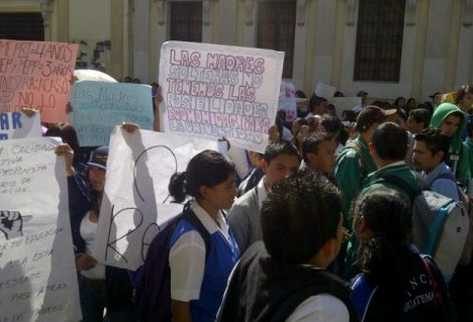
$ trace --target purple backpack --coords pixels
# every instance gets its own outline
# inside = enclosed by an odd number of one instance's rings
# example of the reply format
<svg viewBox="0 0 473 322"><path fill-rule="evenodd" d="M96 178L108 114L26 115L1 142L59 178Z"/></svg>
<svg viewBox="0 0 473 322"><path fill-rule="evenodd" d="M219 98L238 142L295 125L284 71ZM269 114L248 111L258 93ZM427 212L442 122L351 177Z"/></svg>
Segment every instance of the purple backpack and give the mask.
<svg viewBox="0 0 473 322"><path fill-rule="evenodd" d="M185 220L189 222L202 237L205 243L206 249L209 249L210 235L203 225L190 208L190 204L186 204L183 213L173 219L167 224L163 230L159 232L153 240L149 248L144 264L135 272L131 274L131 280L136 289L136 301L140 322L172 322L171 303L170 280L169 254L170 250L170 240L178 224L181 220Z"/></svg>

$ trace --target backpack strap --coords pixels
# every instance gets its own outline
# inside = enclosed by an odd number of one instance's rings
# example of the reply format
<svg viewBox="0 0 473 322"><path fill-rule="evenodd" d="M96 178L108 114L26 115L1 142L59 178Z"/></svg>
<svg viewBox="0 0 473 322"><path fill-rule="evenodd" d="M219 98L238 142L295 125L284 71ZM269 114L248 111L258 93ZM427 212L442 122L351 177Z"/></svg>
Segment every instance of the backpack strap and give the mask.
<svg viewBox="0 0 473 322"><path fill-rule="evenodd" d="M184 207L184 209L182 215L182 219L186 220L187 221L192 225L202 238L204 241L206 252L206 258L208 258L210 247L210 242L211 238L210 234L192 210L190 206L190 202L188 202Z"/></svg>
<svg viewBox="0 0 473 322"><path fill-rule="evenodd" d="M352 290L351 299L352 303L360 321L364 321L368 311L371 302L377 290L377 287L373 288L368 282L363 274L358 274L354 279L352 285Z"/></svg>

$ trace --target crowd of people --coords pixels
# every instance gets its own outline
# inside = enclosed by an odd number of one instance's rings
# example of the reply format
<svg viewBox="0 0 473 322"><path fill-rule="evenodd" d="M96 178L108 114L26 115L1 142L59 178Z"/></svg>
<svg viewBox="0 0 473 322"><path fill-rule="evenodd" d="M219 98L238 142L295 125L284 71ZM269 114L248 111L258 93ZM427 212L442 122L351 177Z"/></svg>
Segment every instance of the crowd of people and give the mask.
<svg viewBox="0 0 473 322"><path fill-rule="evenodd" d="M325 98L312 95L307 104L298 106L298 118L289 124L281 110L269 133L269 143L264 153L245 151L250 171L244 176L238 175L235 164L227 156L215 151L206 150L192 157L185 172L174 174L169 183L169 192L174 202L184 204L184 211L163 229L152 242L144 265L136 272L103 265L92 256L104 187L108 147L95 148L88 157L81 149L73 127L63 124L51 126L45 135L60 136L66 144L58 146L56 153L66 159L72 232L78 274L83 321L172 321L176 322L307 321L341 322L356 321L473 321L473 278L473 263L459 260L452 276L443 272L429 254L422 254L413 242L413 205L422 190L433 191L462 205L469 212L469 196L472 192L473 149L473 89L466 85L453 95L433 94L432 101L417 105L415 99L398 98L394 102L380 101L370 102L366 92L359 92L363 104L337 117L336 106L331 106ZM135 132L138 126L124 123L122 131ZM156 109L162 97L156 94Z"/></svg>

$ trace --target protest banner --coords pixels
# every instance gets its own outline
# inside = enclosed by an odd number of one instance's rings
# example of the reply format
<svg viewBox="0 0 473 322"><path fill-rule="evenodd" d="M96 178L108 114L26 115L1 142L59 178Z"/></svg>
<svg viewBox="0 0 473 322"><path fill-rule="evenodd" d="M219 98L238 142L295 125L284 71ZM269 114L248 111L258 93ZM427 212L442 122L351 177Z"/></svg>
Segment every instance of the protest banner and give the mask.
<svg viewBox="0 0 473 322"><path fill-rule="evenodd" d="M281 86L279 100L279 110L283 110L286 114L286 122L293 122L297 117L297 103L295 94L296 90L294 84L289 80L284 80L281 82Z"/></svg>
<svg viewBox="0 0 473 322"><path fill-rule="evenodd" d="M38 137L42 137L42 133L39 113L36 113L30 117L20 112L2 112L0 115L0 141L3 140Z"/></svg>
<svg viewBox="0 0 473 322"><path fill-rule="evenodd" d="M336 112L338 117L341 119L344 111L349 111L353 110L354 107L361 105L362 98L358 97L333 97L328 100L329 102L335 106Z"/></svg>
<svg viewBox="0 0 473 322"><path fill-rule="evenodd" d="M35 138L1 141L0 146L0 316L0 321L35 322L42 321L47 322L79 321L81 318L77 280L69 219L67 187L64 159L56 156L54 150L58 143L53 138Z"/></svg>
<svg viewBox="0 0 473 322"><path fill-rule="evenodd" d="M72 91L71 102L73 109L73 123L77 132L81 146L93 146L108 145L110 137L113 127L124 122L130 122L138 124L143 129L153 129L154 115L152 101L151 86L135 84L88 81L80 81L75 83Z"/></svg>
<svg viewBox="0 0 473 322"><path fill-rule="evenodd" d="M40 109L42 120L46 122L66 122L66 106L68 102L72 77L75 65L78 48L78 44L47 42L4 40L0 40L0 112L8 112L19 111L24 107Z"/></svg>
<svg viewBox="0 0 473 322"><path fill-rule="evenodd" d="M316 86L315 93L317 96L322 97L327 99L327 100L333 97L336 91L336 87L331 86L321 82L318 82Z"/></svg>
<svg viewBox="0 0 473 322"><path fill-rule="evenodd" d="M167 186L173 173L185 171L188 162L196 154L206 149L218 150L218 142L211 141L169 133L163 133L141 130L129 134L116 126L111 136L104 195L100 212L94 256L98 261L109 265L134 270L141 266L145 258L149 245L157 233L168 220L179 214L182 210L182 205L171 203Z"/></svg>
<svg viewBox="0 0 473 322"><path fill-rule="evenodd" d="M160 81L164 100L160 108L162 128L166 131L210 138L226 138L233 144L242 148L259 152L263 152L268 140L268 129L274 124L278 106L278 102L283 66L284 53L270 50L206 44L170 41L163 44L161 48L160 73Z"/></svg>

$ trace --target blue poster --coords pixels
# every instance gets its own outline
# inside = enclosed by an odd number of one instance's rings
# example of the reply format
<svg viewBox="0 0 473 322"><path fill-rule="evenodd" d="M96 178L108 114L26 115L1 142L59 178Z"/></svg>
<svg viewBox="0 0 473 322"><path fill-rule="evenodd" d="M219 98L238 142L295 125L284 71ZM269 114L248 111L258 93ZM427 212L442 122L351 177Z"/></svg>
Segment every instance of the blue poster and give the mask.
<svg viewBox="0 0 473 322"><path fill-rule="evenodd" d="M76 82L72 90L71 101L73 112L73 123L77 131L79 138L80 146L93 146L108 145L112 129L123 122L129 122L138 124L143 129L152 129L154 121L151 87L146 85L123 83L116 83L89 81L81 81Z"/></svg>

